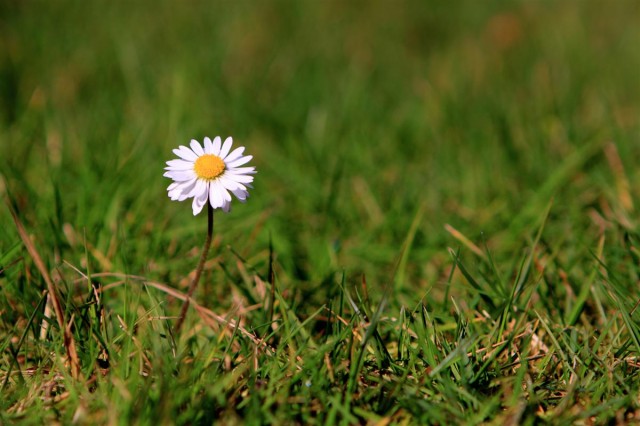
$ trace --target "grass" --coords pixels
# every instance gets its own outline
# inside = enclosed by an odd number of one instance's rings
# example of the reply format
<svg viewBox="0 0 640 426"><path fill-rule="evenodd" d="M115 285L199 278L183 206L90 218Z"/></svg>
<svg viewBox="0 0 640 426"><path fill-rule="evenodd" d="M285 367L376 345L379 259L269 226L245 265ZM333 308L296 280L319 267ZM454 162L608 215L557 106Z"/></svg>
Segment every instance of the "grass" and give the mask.
<svg viewBox="0 0 640 426"><path fill-rule="evenodd" d="M0 384L0 423L161 424L358 424L575 424L634 423L640 416L639 232L637 199L640 194L640 80L640 8L636 2L462 2L370 2L273 1L181 5L167 1L120 6L110 2L7 3L0 6ZM213 246L181 336L172 332L206 234L206 218L192 216L189 204L169 201L161 171L176 145L214 135L231 135L253 155L258 174L248 204L234 203L231 214L216 213Z"/></svg>

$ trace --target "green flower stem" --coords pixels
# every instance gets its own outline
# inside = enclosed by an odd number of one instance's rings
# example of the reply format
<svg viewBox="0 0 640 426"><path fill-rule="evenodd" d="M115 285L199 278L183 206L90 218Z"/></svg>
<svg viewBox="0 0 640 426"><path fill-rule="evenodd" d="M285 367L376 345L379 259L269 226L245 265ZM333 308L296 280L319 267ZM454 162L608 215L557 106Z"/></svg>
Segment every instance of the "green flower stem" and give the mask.
<svg viewBox="0 0 640 426"><path fill-rule="evenodd" d="M179 336L182 326L184 322L191 298L200 279L212 241L213 229L213 208L209 202L207 202L208 220L208 224L207 235L197 269L193 280L188 290L187 296L182 307L179 317L174 329L174 335Z"/></svg>

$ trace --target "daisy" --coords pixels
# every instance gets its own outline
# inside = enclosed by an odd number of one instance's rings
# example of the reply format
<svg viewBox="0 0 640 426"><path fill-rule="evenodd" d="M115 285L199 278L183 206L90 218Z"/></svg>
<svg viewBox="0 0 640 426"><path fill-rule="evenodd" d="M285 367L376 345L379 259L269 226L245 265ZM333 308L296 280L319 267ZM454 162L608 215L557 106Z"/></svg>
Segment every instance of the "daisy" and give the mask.
<svg viewBox="0 0 640 426"><path fill-rule="evenodd" d="M167 188L168 196L173 200L181 201L193 197L192 207L194 216L200 213L208 200L213 209L221 208L225 212L229 212L232 199L231 193L243 203L248 197L248 188L252 188L253 176L256 172L254 167L240 167L252 160L252 156L243 156L244 147L239 147L231 151L233 141L230 136L221 144L221 137L216 137L212 140L205 136L203 148L197 140L191 140L190 147L182 146L172 151L180 158L167 161L164 176L174 180Z"/></svg>

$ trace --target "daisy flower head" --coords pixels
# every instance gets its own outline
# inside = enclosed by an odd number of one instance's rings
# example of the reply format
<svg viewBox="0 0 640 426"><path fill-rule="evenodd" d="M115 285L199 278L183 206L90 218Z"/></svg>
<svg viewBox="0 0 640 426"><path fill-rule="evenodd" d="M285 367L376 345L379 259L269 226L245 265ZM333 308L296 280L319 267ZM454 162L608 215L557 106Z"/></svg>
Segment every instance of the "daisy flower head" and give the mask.
<svg viewBox="0 0 640 426"><path fill-rule="evenodd" d="M252 188L253 176L256 172L254 167L241 167L250 161L253 157L243 155L245 147L239 147L231 151L233 140L228 136L223 144L219 136L212 139L204 137L204 148L197 140L191 140L190 147L182 146L172 151L180 158L167 161L164 176L174 180L167 188L169 198L173 200L182 201L188 198L193 198L192 206L194 215L199 214L208 201L214 210L220 207L224 212L229 212L232 199L231 194L244 203L248 196L248 188Z"/></svg>

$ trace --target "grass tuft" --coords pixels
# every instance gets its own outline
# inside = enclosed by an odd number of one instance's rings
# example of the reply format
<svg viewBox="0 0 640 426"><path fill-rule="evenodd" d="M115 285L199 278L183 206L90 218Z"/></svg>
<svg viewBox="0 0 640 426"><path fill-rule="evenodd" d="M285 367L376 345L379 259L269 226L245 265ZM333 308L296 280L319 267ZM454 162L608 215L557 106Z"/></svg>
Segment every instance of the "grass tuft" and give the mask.
<svg viewBox="0 0 640 426"><path fill-rule="evenodd" d="M0 424L572 424L634 424L640 420L640 239L637 201L640 194L639 21L637 2L547 2L463 1L452 4L403 0L369 3L271 1L181 5L174 2L137 3L121 8L109 2L0 4L0 390ZM162 169L176 145L216 135L231 136L251 154L258 173L247 204L234 202L231 214L217 214L210 252L196 269L207 224L203 216L193 217L188 204L168 201ZM189 287L197 273L200 281L192 294Z"/></svg>

